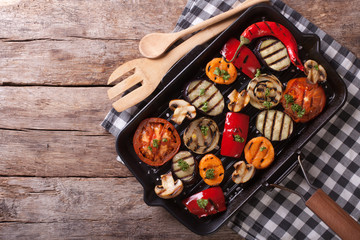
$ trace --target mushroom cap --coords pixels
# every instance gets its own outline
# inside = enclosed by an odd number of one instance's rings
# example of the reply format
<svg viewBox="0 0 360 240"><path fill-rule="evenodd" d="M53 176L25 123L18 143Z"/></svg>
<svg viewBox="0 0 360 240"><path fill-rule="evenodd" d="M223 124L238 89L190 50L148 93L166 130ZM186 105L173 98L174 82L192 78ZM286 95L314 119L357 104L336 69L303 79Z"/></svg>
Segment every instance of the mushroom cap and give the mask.
<svg viewBox="0 0 360 240"><path fill-rule="evenodd" d="M250 100L250 96L247 91L248 90L244 90L240 92L238 92L235 88L228 96L228 97L230 101L228 105L228 108L230 111L237 112L241 111L249 102Z"/></svg>
<svg viewBox="0 0 360 240"><path fill-rule="evenodd" d="M322 65L319 65L316 61L312 60L309 60L305 62L304 67L304 72L307 76L308 82L314 84L315 84L318 82L325 82L327 77L327 74L325 69L324 69Z"/></svg>
<svg viewBox="0 0 360 240"><path fill-rule="evenodd" d="M175 100L171 100L169 104L169 107L174 113L171 120L178 124L181 124L185 118L192 119L196 117L196 108L186 101L181 99L173 99Z"/></svg>
<svg viewBox="0 0 360 240"><path fill-rule="evenodd" d="M168 174L161 175L161 177L162 185L156 185L154 191L155 189L155 192L160 198L167 199L173 198L177 196L182 192L183 188L183 184L181 180L179 179L178 178L175 182L172 176L171 172L166 173Z"/></svg>
<svg viewBox="0 0 360 240"><path fill-rule="evenodd" d="M232 175L232 180L237 184L244 183L248 181L254 176L255 172L255 167L251 164L247 164L243 161L238 161L240 162L237 162L233 165L235 169L235 170Z"/></svg>

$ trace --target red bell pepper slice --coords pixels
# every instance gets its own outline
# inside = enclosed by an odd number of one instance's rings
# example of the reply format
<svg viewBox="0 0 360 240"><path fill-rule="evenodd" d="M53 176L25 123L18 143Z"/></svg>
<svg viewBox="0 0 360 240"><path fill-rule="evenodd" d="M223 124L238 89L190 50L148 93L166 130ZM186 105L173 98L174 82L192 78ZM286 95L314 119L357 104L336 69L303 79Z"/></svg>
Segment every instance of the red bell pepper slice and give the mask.
<svg viewBox="0 0 360 240"><path fill-rule="evenodd" d="M262 68L258 60L252 51L247 47L243 45L240 49L238 54L235 60L232 62L239 70L252 79L253 78L254 78L257 71L257 69L258 69ZM224 57L228 60L231 60L234 56L235 52L236 52L239 45L240 45L240 41L234 38L230 38L227 42L223 47L220 53Z"/></svg>
<svg viewBox="0 0 360 240"><path fill-rule="evenodd" d="M226 156L238 158L240 157L243 151L246 141L248 133L249 123L249 116L241 113L228 112L226 117L224 129L222 138L221 147L221 155Z"/></svg>
<svg viewBox="0 0 360 240"><path fill-rule="evenodd" d="M208 189L207 189L193 195L186 199L182 202L191 213L198 216L199 218L218 213L226 210L225 198L222 190L221 187L213 187Z"/></svg>

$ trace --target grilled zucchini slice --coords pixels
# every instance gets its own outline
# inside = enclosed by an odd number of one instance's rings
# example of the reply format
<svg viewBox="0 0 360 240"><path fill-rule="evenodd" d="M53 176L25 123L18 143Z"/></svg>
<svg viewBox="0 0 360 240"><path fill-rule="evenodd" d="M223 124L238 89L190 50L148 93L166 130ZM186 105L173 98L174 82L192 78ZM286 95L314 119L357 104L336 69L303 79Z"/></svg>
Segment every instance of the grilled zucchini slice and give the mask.
<svg viewBox="0 0 360 240"><path fill-rule="evenodd" d="M286 114L280 111L276 110L271 110L267 111L265 110L260 113L257 117L256 122L256 128L268 139L272 141L281 141L287 139L291 134L293 130L293 124L294 126L292 119Z"/></svg>

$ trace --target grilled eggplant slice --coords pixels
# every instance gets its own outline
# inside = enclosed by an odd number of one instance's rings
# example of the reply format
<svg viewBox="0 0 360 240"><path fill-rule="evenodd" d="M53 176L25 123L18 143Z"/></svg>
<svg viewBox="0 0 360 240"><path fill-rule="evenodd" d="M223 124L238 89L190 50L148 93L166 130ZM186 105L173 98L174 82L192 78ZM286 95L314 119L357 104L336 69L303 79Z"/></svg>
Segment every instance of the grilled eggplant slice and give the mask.
<svg viewBox="0 0 360 240"><path fill-rule="evenodd" d="M262 61L265 65L272 69L276 71L283 71L287 69L291 64L290 58L289 58L287 50L283 43L277 39L271 38L263 38L259 43L256 49L256 53L257 55Z"/></svg>
<svg viewBox="0 0 360 240"><path fill-rule="evenodd" d="M293 130L293 122L291 118L286 114L280 111L276 110L271 110L267 111L265 110L260 113L257 117L256 122L256 128L268 139L272 141L281 141L287 139L291 134Z"/></svg>
<svg viewBox="0 0 360 240"><path fill-rule="evenodd" d="M207 118L203 117L196 120L192 121L186 129L183 135L183 140L186 147L190 150L198 154L203 154L207 153L211 151L217 147L220 136L219 130L217 125L214 120Z"/></svg>
<svg viewBox="0 0 360 240"><path fill-rule="evenodd" d="M282 96L282 85L280 81L273 75L261 74L260 76L256 77L250 81L247 87L247 90L250 97L250 104L258 109L265 109L265 108L269 109L279 104Z"/></svg>
<svg viewBox="0 0 360 240"><path fill-rule="evenodd" d="M176 177L180 179L184 184L191 184L195 182L197 174L197 162L189 151L180 151L173 157L172 162L172 170Z"/></svg>
<svg viewBox="0 0 360 240"><path fill-rule="evenodd" d="M185 92L185 97L188 102L207 115L211 116L215 116L222 113L225 105L223 96L213 83L207 80L192 80L187 86Z"/></svg>

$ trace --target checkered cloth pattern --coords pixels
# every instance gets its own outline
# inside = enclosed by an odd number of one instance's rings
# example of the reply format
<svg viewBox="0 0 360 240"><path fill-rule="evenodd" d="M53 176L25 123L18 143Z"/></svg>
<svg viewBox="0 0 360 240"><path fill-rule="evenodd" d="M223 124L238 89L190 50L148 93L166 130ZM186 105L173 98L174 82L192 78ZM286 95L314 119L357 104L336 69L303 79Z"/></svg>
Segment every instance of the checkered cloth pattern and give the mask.
<svg viewBox="0 0 360 240"><path fill-rule="evenodd" d="M321 38L321 52L343 79L348 89L347 101L340 111L314 136L302 150L306 160L303 164L309 178L313 185L320 188L356 220L360 222L360 106L360 60L331 37L281 1L277 0L272 0L273 6L295 25L299 30L305 33L315 33ZM334 232L325 225L312 211L307 208L302 200L297 195L275 189L270 191L258 191L227 224L231 228L246 239L338 239ZM226 11L243 1L229 0L225 1L217 0L189 0L175 27L176 32ZM112 109L108 114L102 124L105 129L116 136L136 112L144 106L144 102L123 112L119 113ZM312 192L299 168L288 175L281 184L300 193L306 197L310 196Z"/></svg>

